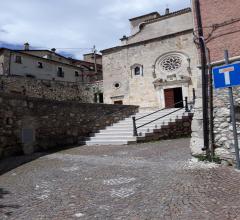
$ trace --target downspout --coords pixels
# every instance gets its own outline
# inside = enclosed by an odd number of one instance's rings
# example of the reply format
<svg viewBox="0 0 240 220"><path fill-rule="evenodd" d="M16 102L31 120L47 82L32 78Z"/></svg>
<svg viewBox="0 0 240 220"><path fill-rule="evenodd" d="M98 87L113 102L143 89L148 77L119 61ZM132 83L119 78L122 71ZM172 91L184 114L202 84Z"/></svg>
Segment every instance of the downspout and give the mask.
<svg viewBox="0 0 240 220"><path fill-rule="evenodd" d="M209 140L208 131L209 133L208 124L208 78L206 68L207 70L206 54L206 50L203 33L202 22L201 15L200 4L199 0L195 0L195 7L197 22L198 32L200 48L201 59L202 81L202 99L203 119L203 131L204 145L202 149L204 151L206 151L206 156L209 157Z"/></svg>
<svg viewBox="0 0 240 220"><path fill-rule="evenodd" d="M209 137L210 141L209 146L210 144L211 157L212 161L213 161L215 154L214 149L215 151L214 142L214 122L213 105L213 80L212 71L211 56L209 48L208 47L206 52L207 54L208 69L209 83Z"/></svg>

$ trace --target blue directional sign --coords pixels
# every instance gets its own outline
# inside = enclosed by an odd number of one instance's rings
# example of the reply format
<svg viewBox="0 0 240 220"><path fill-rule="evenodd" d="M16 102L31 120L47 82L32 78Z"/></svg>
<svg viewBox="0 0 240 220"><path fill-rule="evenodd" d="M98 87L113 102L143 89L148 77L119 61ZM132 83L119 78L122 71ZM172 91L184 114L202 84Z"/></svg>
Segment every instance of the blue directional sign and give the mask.
<svg viewBox="0 0 240 220"><path fill-rule="evenodd" d="M240 85L240 62L238 63L236 63L222 66L213 68L213 72L214 86L216 89L221 88L231 87Z"/></svg>

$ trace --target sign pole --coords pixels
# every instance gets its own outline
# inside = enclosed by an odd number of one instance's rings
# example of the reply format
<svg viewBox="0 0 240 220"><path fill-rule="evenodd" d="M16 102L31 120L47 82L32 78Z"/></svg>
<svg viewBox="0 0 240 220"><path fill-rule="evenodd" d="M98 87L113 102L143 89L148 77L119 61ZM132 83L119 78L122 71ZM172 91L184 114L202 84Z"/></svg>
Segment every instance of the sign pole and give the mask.
<svg viewBox="0 0 240 220"><path fill-rule="evenodd" d="M235 112L234 104L233 93L232 87L228 87L229 92L230 106L231 112L231 117L233 129L234 142L236 158L236 168L239 169L240 169L240 164L239 153L239 149L237 133L236 123ZM225 60L225 64L228 65L229 63L229 61L228 50L225 50L224 54Z"/></svg>

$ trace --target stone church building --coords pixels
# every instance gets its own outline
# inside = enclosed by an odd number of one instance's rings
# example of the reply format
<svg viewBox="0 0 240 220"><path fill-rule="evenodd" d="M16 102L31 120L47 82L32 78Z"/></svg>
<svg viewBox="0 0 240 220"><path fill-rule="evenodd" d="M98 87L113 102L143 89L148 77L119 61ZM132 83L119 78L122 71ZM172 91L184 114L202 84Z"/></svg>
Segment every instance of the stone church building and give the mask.
<svg viewBox="0 0 240 220"><path fill-rule="evenodd" d="M193 89L196 87L199 70L197 68L198 64L197 49L194 43L193 31L194 27L191 8L187 8L179 11L169 12L168 8L163 16L155 12L130 19L131 31L131 36L124 36L121 40L121 45L101 51L103 56L103 73L104 103L115 104L138 105L143 109L152 109L168 107L173 107L175 102L176 103L187 97L191 99L193 95Z"/></svg>

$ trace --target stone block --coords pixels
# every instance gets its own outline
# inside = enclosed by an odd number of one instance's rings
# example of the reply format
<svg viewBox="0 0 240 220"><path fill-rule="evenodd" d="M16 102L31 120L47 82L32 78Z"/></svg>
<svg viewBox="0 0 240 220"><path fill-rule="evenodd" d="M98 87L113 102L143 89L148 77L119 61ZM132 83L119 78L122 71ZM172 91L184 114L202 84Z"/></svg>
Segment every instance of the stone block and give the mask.
<svg viewBox="0 0 240 220"><path fill-rule="evenodd" d="M206 152L202 151L203 146L204 146L203 140L202 138L198 138L195 137L191 138L191 140L190 147L192 155L196 156L199 155L204 155L205 153Z"/></svg>

